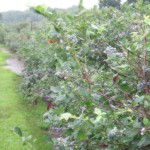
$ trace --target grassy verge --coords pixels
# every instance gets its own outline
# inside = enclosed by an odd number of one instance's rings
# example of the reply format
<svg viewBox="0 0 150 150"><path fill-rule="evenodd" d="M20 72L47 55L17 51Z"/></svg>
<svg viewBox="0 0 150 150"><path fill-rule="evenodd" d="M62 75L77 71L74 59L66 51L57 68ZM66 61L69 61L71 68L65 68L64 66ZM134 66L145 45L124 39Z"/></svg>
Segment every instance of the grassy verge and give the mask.
<svg viewBox="0 0 150 150"><path fill-rule="evenodd" d="M18 86L20 78L20 77L10 71L3 68L4 67L1 66L5 64L5 60L8 56L9 55L2 53L0 50L0 150L51 150L52 148L52 144L47 140L48 138L46 131L42 130L42 129L45 125L42 121L42 114L43 114L45 110L45 106L44 106L40 104L36 106L33 108L24 100L22 98L18 91ZM28 142L27 143L23 143L20 137L11 130L11 129L15 127L15 126L20 127L23 133L23 137L28 137L26 136L32 135L33 138Z"/></svg>

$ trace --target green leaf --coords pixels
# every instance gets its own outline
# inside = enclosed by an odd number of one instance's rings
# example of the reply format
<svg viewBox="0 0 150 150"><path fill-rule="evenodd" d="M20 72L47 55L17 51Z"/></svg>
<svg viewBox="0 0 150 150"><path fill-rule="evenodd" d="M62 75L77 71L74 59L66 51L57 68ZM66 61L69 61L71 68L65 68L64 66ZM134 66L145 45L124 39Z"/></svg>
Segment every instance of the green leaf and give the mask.
<svg viewBox="0 0 150 150"><path fill-rule="evenodd" d="M35 10L39 12L43 11L43 7L40 5L36 7L35 6Z"/></svg>
<svg viewBox="0 0 150 150"><path fill-rule="evenodd" d="M150 107L150 103L148 101L144 101L144 107L150 108L148 107Z"/></svg>
<svg viewBox="0 0 150 150"><path fill-rule="evenodd" d="M143 123L146 125L150 125L150 120L146 118L143 118Z"/></svg>
<svg viewBox="0 0 150 150"><path fill-rule="evenodd" d="M50 19L50 18L53 13L47 10L48 7L45 5L40 5L34 8L35 12L40 14Z"/></svg>
<svg viewBox="0 0 150 150"><path fill-rule="evenodd" d="M150 16L144 16L144 22L149 25L150 25Z"/></svg>
<svg viewBox="0 0 150 150"><path fill-rule="evenodd" d="M70 136L73 134L73 129L69 128L70 129L65 130L63 134Z"/></svg>
<svg viewBox="0 0 150 150"><path fill-rule="evenodd" d="M63 113L64 109L61 105L60 107L56 108L53 112L58 115L61 115L59 114Z"/></svg>
<svg viewBox="0 0 150 150"><path fill-rule="evenodd" d="M78 102L81 104L79 105L85 106L89 109L92 109L93 107L93 102L88 100L86 100Z"/></svg>
<svg viewBox="0 0 150 150"><path fill-rule="evenodd" d="M35 7L35 11L38 13L43 14L44 12L47 8L47 6L45 5L39 5Z"/></svg>
<svg viewBox="0 0 150 150"><path fill-rule="evenodd" d="M98 26L97 26L93 24L92 23L91 27L96 30L97 30L99 34L103 32L104 31L106 31L106 29L104 25Z"/></svg>
<svg viewBox="0 0 150 150"><path fill-rule="evenodd" d="M127 140L128 142L133 140L137 135L138 133L138 131L126 130L125 133L126 137L127 135ZM129 135L129 133L130 133L130 134Z"/></svg>
<svg viewBox="0 0 150 150"><path fill-rule="evenodd" d="M76 17L78 17L84 14L87 10L82 10L79 14L73 15Z"/></svg>
<svg viewBox="0 0 150 150"><path fill-rule="evenodd" d="M87 136L85 132L86 131L82 131L80 130L77 134L77 138L80 140L82 140L86 138Z"/></svg>
<svg viewBox="0 0 150 150"><path fill-rule="evenodd" d="M137 97L134 101L137 103L139 103L143 102L143 101L145 97L143 96L139 96L141 97Z"/></svg>
<svg viewBox="0 0 150 150"><path fill-rule="evenodd" d="M99 116L103 115L102 114L101 110L97 108L94 109L94 114L97 114Z"/></svg>
<svg viewBox="0 0 150 150"><path fill-rule="evenodd" d="M95 93L93 95L92 93L92 97L95 99L93 100L98 100L102 97L101 96Z"/></svg>
<svg viewBox="0 0 150 150"><path fill-rule="evenodd" d="M61 30L58 26L54 25L55 30L56 30L59 34Z"/></svg>
<svg viewBox="0 0 150 150"><path fill-rule="evenodd" d="M97 116L95 120L93 122L94 124L99 122L101 120L102 116Z"/></svg>
<svg viewBox="0 0 150 150"><path fill-rule="evenodd" d="M60 87L56 86L51 86L50 90L51 88L51 92L52 90L54 93L58 93L61 89Z"/></svg>
<svg viewBox="0 0 150 150"><path fill-rule="evenodd" d="M22 131L22 130L18 127L17 126L13 128L13 131L18 135L21 137L23 136Z"/></svg>
<svg viewBox="0 0 150 150"><path fill-rule="evenodd" d="M145 136L144 136L138 144L138 147L143 147L149 145L150 145L150 138L149 138Z"/></svg>
<svg viewBox="0 0 150 150"><path fill-rule="evenodd" d="M61 113L60 120L66 119L65 120L67 121L71 118L75 118L77 117L69 113L63 113L62 115Z"/></svg>
<svg viewBox="0 0 150 150"><path fill-rule="evenodd" d="M106 114L107 113L102 113L100 109L99 108L95 108L94 110L94 114L98 115L97 116L93 123L96 123L100 121L102 117L102 115Z"/></svg>
<svg viewBox="0 0 150 150"><path fill-rule="evenodd" d="M66 150L64 145L63 144L59 144L59 146L58 150Z"/></svg>
<svg viewBox="0 0 150 150"><path fill-rule="evenodd" d="M99 108L95 108L94 110L94 114L97 114L99 116L105 115L107 113L102 113L100 109Z"/></svg>
<svg viewBox="0 0 150 150"><path fill-rule="evenodd" d="M122 69L124 69L130 66L126 64L122 65L121 65L116 68Z"/></svg>
<svg viewBox="0 0 150 150"><path fill-rule="evenodd" d="M99 34L103 32L103 31L107 31L105 27L104 26L100 26L98 29L98 32Z"/></svg>
<svg viewBox="0 0 150 150"><path fill-rule="evenodd" d="M124 82L120 83L120 86L121 90L125 91L129 91L130 88L128 83L126 81L122 81Z"/></svg>
<svg viewBox="0 0 150 150"><path fill-rule="evenodd" d="M26 139L26 140L30 141L32 139L32 135L29 135Z"/></svg>
<svg viewBox="0 0 150 150"><path fill-rule="evenodd" d="M138 119L136 120L135 121L133 125L134 128L141 128L142 126L141 122L138 121Z"/></svg>
<svg viewBox="0 0 150 150"><path fill-rule="evenodd" d="M98 30L99 29L98 26L97 26L93 24L90 26L94 29Z"/></svg>
<svg viewBox="0 0 150 150"><path fill-rule="evenodd" d="M90 92L84 88L79 88L79 93L84 97L89 98L90 94Z"/></svg>

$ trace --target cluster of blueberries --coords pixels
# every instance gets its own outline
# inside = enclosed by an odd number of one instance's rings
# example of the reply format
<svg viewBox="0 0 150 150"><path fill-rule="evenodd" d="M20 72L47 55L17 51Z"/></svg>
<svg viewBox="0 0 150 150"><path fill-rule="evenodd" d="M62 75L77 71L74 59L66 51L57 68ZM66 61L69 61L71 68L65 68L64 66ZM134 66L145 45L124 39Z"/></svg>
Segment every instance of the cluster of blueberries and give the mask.
<svg viewBox="0 0 150 150"><path fill-rule="evenodd" d="M139 83L138 83L137 88L139 91L144 91L145 86L147 86L150 89L150 68L146 68L144 70L145 79L147 80ZM146 82L147 81L147 82Z"/></svg>
<svg viewBox="0 0 150 150"><path fill-rule="evenodd" d="M73 43L77 43L78 41L77 36L74 34L70 35L67 35L68 39Z"/></svg>

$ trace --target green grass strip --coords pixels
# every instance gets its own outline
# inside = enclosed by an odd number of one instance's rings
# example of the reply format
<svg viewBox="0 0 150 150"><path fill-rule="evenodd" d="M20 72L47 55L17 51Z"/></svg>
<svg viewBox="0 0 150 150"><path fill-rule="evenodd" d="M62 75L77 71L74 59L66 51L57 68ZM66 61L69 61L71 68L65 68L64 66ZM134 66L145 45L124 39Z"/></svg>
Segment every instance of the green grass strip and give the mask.
<svg viewBox="0 0 150 150"><path fill-rule="evenodd" d="M10 71L5 69L1 66L5 64L5 60L9 56L0 51L0 150L52 150L52 143L48 140L48 136L46 131L42 130L42 128L46 126L43 122L42 118L42 114L43 114L45 110L45 106L41 104L37 105L32 108L28 103L27 101L23 100L19 91L18 90L18 86L20 81L20 77ZM28 142L22 142L22 138L14 132L13 133L12 129L17 126L21 129L23 133L23 137L28 137L26 136L32 135L32 139Z"/></svg>

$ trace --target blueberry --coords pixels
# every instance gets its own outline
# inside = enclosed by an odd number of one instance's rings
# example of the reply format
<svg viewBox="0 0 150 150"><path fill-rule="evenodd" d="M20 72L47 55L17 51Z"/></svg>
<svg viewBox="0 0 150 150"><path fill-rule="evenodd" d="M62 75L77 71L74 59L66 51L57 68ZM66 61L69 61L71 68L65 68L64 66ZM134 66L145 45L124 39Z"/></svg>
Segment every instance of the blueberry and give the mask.
<svg viewBox="0 0 150 150"><path fill-rule="evenodd" d="M148 80L150 80L150 68L145 68L144 70L145 78Z"/></svg>
<svg viewBox="0 0 150 150"><path fill-rule="evenodd" d="M150 81L147 82L147 86L150 90Z"/></svg>
<svg viewBox="0 0 150 150"><path fill-rule="evenodd" d="M141 83L138 83L137 88L139 91L144 91L145 84L143 82L139 82Z"/></svg>

